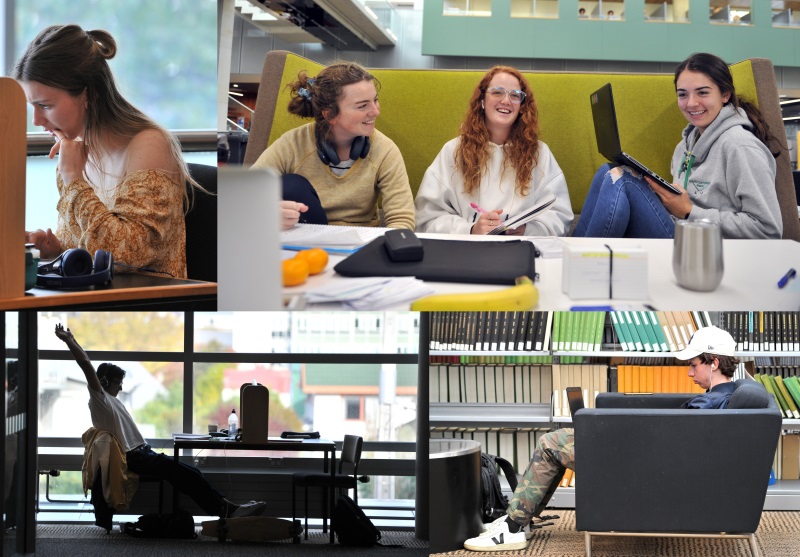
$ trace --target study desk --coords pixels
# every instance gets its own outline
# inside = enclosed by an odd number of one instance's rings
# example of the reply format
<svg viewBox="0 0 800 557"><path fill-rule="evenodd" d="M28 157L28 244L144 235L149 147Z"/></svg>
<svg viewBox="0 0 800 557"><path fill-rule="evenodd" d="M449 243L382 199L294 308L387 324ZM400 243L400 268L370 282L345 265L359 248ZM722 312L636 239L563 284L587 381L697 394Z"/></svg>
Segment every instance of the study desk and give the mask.
<svg viewBox="0 0 800 557"><path fill-rule="evenodd" d="M539 292L538 310L569 310L574 306L608 305L625 309L646 309L645 304L661 310L681 310L698 309L710 311L741 310L797 310L800 306L800 277L793 279L783 290L777 287L778 280L792 267L800 269L800 243L789 240L723 240L724 275L720 285L714 292L698 292L685 289L677 284L672 268L673 241L669 239L628 239L560 238L559 241L575 246L598 247L608 244L612 249L636 247L644 248L648 253L649 298L641 300L608 299L572 300L562 292L562 257L537 258L535 265L539 278L536 282ZM322 289L349 279L334 272L333 268L344 256L331 256L325 272L311 277L304 285L283 288L284 298L291 297L313 289ZM436 294L463 293L498 290L504 286L458 283L430 282ZM420 238L453 239L475 241L515 240L521 237L419 234ZM342 309L338 304L308 304L304 308L317 310ZM481 261L480 265L502 265L501 261ZM410 303L389 309L397 310L409 310ZM525 238L536 244L536 237Z"/></svg>
<svg viewBox="0 0 800 557"><path fill-rule="evenodd" d="M48 289L36 287L29 290L21 297L0 299L0 310L50 309L68 307L75 310L84 309L112 309L118 307L127 307L145 310L149 306L163 308L166 304L185 307L193 306L197 309L216 310L217 283L206 282L187 279L177 279L144 274L116 274L109 285L80 290L76 289Z"/></svg>
<svg viewBox="0 0 800 557"><path fill-rule="evenodd" d="M271 439L265 443L254 443L237 441L219 440L213 438L209 440L185 439L174 439L174 459L177 465L179 459L180 449L194 449L236 451L250 450L255 451L284 451L323 452L323 472L330 472L332 486L336 471L335 442L325 439L304 439L299 441L275 440ZM333 520L332 515L335 502L332 491L326 499L328 506L328 515L331 519L330 526L330 543L334 542ZM173 511L178 508L178 491L173 489Z"/></svg>

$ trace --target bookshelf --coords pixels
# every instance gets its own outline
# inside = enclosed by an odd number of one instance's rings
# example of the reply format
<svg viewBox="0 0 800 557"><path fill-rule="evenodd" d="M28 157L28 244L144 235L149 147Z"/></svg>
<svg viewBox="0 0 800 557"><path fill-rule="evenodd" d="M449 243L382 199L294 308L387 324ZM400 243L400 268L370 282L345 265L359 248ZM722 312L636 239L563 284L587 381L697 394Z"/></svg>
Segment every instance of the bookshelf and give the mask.
<svg viewBox="0 0 800 557"><path fill-rule="evenodd" d="M572 425L564 404L560 409L555 396L567 386L583 384L581 375L557 378L558 371L569 366L602 368L601 381L609 391L610 370L625 366L658 366L657 370L677 365L684 369L680 376L686 377L685 363L674 360L672 345L668 351L641 350L623 350L624 339L619 336L609 311L597 319L594 334L584 330L584 337L599 339L594 349L572 349L571 340L561 339L554 329L562 312L525 312L540 315L514 316L509 312L495 312L506 315L472 316L431 314L431 341L429 345L430 412L429 423L432 438L477 439L482 445L483 451L502 456L512 462L519 473L524 472L538 437L550 430ZM735 378L767 372L800 377L800 329L797 312L665 312L687 320L685 332L673 331L666 315L662 319L672 333L678 351L698 326L715 325L728 329L737 341L737 356L742 362ZM784 417L784 429L776 459L777 482L769 487L764 510L800 510L800 473L791 479L781 479L786 464L800 461L800 419ZM494 331L503 331L503 321L522 323L546 323L550 330L543 332L547 339L538 350L519 349L516 340L513 349L499 351L502 335L494 339L496 349L483 349L485 339L491 347ZM574 508L574 487L559 487L550 503L552 507ZM518 388L527 386L532 392L539 388L539 398L519 393ZM476 394L488 385L494 385L495 397ZM512 333L509 326L508 338L526 338L526 331ZM792 451L782 455L786 435L796 435L786 446ZM474 331L475 323L484 323L489 331ZM690 381L676 392L692 392L686 385L693 386ZM585 392L586 405L593 405L593 397ZM514 391L504 389L511 375ZM503 376L502 396L498 388L498 379ZM527 382L518 378L519 374L530 374ZM479 388L464 388L473 381ZM637 387L631 392L647 392Z"/></svg>

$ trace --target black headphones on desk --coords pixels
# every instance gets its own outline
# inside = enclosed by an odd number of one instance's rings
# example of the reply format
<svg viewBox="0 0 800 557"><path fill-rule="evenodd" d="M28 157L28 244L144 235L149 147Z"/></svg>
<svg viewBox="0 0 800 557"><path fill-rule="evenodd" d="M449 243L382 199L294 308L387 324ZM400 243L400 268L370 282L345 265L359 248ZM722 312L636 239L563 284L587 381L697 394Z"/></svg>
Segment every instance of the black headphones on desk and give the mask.
<svg viewBox="0 0 800 557"><path fill-rule="evenodd" d="M341 161L334 145L330 142L318 137L316 143L318 156L323 163L327 165L339 165ZM359 136L354 139L350 149L349 157L354 161L359 158L365 158L368 154L370 150L370 141L368 136Z"/></svg>
<svg viewBox="0 0 800 557"><path fill-rule="evenodd" d="M44 288L58 289L65 288L82 288L104 284L110 282L113 278L113 256L109 251L97 250L93 259L87 250L80 248L73 248L65 251L52 261L38 266L36 286Z"/></svg>

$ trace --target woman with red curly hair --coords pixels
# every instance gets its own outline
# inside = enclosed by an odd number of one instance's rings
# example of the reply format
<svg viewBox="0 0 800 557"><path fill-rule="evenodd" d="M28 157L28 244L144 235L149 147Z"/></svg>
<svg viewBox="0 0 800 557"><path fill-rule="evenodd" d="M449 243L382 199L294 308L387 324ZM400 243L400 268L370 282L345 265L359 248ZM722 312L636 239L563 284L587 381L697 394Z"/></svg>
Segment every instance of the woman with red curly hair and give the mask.
<svg viewBox="0 0 800 557"><path fill-rule="evenodd" d="M547 145L538 139L538 113L533 93L527 81L516 68L496 65L486 73L473 93L465 119L462 123L460 136L446 143L424 175L415 201L418 232L486 234L508 218L526 211L553 196L556 201L533 220L505 233L517 235L565 235L573 218L566 182L563 173Z"/></svg>

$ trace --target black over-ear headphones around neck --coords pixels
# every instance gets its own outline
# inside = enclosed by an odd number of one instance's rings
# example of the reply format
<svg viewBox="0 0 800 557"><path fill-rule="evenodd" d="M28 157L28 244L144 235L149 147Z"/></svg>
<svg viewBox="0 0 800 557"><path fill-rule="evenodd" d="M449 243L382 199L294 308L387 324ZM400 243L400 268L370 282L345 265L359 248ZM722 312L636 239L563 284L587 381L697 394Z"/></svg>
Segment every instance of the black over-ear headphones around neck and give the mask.
<svg viewBox="0 0 800 557"><path fill-rule="evenodd" d="M337 165L342 163L334 145L330 142L317 137L317 152L320 159L325 165ZM354 160L361 158L365 158L368 154L370 150L370 141L368 136L359 136L354 139L350 149L349 159Z"/></svg>
<svg viewBox="0 0 800 557"><path fill-rule="evenodd" d="M103 250L96 250L94 258L85 249L76 248L66 250L53 261L38 265L36 285L39 287L56 289L65 288L82 288L109 283L113 278L113 258L111 253Z"/></svg>

